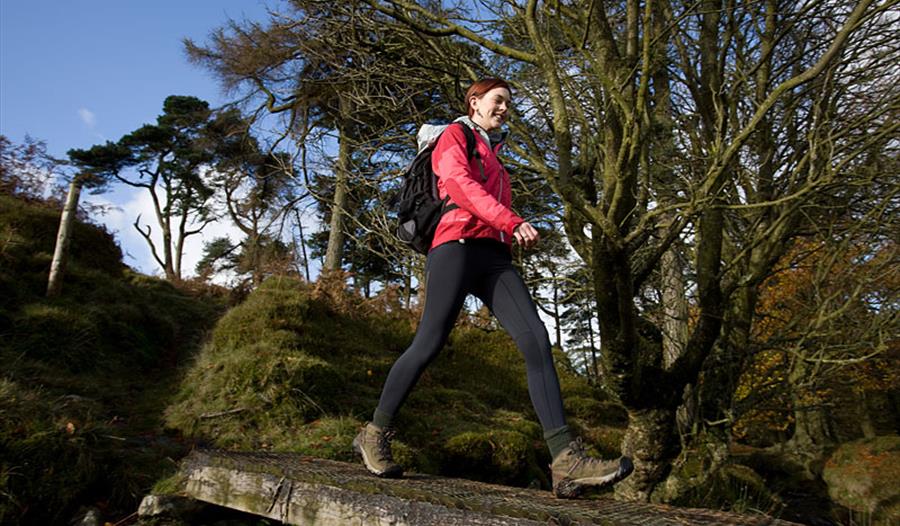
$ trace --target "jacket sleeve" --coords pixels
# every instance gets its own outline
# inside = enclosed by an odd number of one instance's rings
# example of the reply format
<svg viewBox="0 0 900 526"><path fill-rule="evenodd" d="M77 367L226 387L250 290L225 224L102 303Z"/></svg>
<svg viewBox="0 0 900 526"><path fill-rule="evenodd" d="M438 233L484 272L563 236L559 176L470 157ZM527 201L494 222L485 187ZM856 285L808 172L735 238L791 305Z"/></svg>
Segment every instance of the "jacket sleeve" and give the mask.
<svg viewBox="0 0 900 526"><path fill-rule="evenodd" d="M432 168L442 182L452 202L474 215L491 226L512 236L512 231L524 220L498 201L495 197L488 192L480 181L481 173L472 173L467 157L465 136L459 126L450 126L439 138L432 156Z"/></svg>

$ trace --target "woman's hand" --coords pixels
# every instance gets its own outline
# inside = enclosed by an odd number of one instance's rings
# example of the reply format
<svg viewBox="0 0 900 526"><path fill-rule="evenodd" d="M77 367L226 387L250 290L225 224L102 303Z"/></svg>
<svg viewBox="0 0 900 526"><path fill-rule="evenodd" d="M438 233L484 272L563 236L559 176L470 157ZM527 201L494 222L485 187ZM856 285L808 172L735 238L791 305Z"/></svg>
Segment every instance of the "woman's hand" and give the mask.
<svg viewBox="0 0 900 526"><path fill-rule="evenodd" d="M514 240L521 246L527 249L535 245L539 240L539 233L529 222L524 222L516 226L513 232Z"/></svg>

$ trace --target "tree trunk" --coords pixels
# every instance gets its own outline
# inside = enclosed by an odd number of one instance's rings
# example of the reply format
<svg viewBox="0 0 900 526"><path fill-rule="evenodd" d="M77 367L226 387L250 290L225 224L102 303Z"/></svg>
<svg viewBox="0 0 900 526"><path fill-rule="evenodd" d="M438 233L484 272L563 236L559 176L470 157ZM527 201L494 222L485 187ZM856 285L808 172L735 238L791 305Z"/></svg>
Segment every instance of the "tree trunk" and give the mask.
<svg viewBox="0 0 900 526"><path fill-rule="evenodd" d="M686 286L679 255L677 245L673 244L671 248L664 253L661 259L661 279L663 318L663 367L668 370L683 351L688 337L688 308L685 293Z"/></svg>
<svg viewBox="0 0 900 526"><path fill-rule="evenodd" d="M412 265L404 265L405 269L403 275L403 284L405 292L405 307L408 311L411 307L412 289Z"/></svg>
<svg viewBox="0 0 900 526"><path fill-rule="evenodd" d="M675 427L674 411L668 408L657 409L629 410L629 421L622 446L622 454L633 458L635 469L631 476L615 486L616 497L625 500L649 501L657 486L661 481L665 480L679 449L678 441L674 431Z"/></svg>
<svg viewBox="0 0 900 526"><path fill-rule="evenodd" d="M794 434L785 446L787 453L798 461L806 471L807 476L814 479L820 476L826 455L835 442L831 429L829 417L825 408L821 405L811 406L804 406L801 401L795 399L795 427Z"/></svg>
<svg viewBox="0 0 900 526"><path fill-rule="evenodd" d="M302 219L299 213L295 209L295 213L297 218L297 223L299 232L301 253L302 260L306 281L311 282L310 275L308 257L307 255L305 239L303 232Z"/></svg>
<svg viewBox="0 0 900 526"><path fill-rule="evenodd" d="M593 321L594 317L592 313L588 321L590 327L588 332L591 356L591 364L592 370L591 379L592 383L597 381L600 376L600 367L598 362L597 353L598 344L595 340L595 334L593 330Z"/></svg>
<svg viewBox="0 0 900 526"><path fill-rule="evenodd" d="M562 350L563 348L560 307L559 288L558 271L555 267L551 267L551 273L553 292L553 317L556 341L556 345Z"/></svg>
<svg viewBox="0 0 900 526"><path fill-rule="evenodd" d="M329 236L323 270L339 270L342 265L342 259L344 240L344 234L343 219L348 198L348 187L350 160L350 103L343 96L340 101L341 115L341 123L339 131L339 147L337 167L335 174L335 192L333 202Z"/></svg>
<svg viewBox="0 0 900 526"><path fill-rule="evenodd" d="M421 310L424 309L426 298L426 286L427 276L425 272L424 265L415 264L412 271L415 273L418 284L417 293L417 308Z"/></svg>
<svg viewBox="0 0 900 526"><path fill-rule="evenodd" d="M693 436L689 447L683 449L677 459L672 462L671 470L664 482L658 485L648 499L653 502L672 502L682 499L691 492L708 485L711 478L715 477L719 468L725 464L730 457L730 448L726 437L720 433L721 428L700 430Z"/></svg>
<svg viewBox="0 0 900 526"><path fill-rule="evenodd" d="M50 297L56 297L61 293L62 280L65 270L68 254L68 247L71 239L72 227L77 211L81 188L81 183L76 176L70 184L65 205L62 212L55 248L50 270L46 295Z"/></svg>
<svg viewBox="0 0 900 526"><path fill-rule="evenodd" d="M260 287L263 279L262 263L263 264L262 258L261 237L256 229L256 225L254 223L254 232L248 238L251 255L251 277L254 288Z"/></svg>
<svg viewBox="0 0 900 526"><path fill-rule="evenodd" d="M183 257L184 243L187 236L186 232L186 228L188 213L187 209L182 209L182 215L178 227L177 237L174 244L173 251L173 269L176 283L181 281L182 271L181 266Z"/></svg>
<svg viewBox="0 0 900 526"><path fill-rule="evenodd" d="M804 392L797 389L792 389L791 394L794 416L794 432L790 439L782 446L786 455L792 458L804 468L806 476L811 479L815 479L821 475L825 456L836 442L831 426L830 418L826 407L817 400L814 393ZM788 379L789 385L796 386L809 377L810 373L810 367L803 359L798 359L791 370Z"/></svg>
<svg viewBox="0 0 900 526"><path fill-rule="evenodd" d="M179 279L174 267L172 239L171 216L174 197L174 191L170 181L166 180L165 184L166 196L166 203L164 209L157 209L157 215L162 232L163 242L164 265L163 266L166 276L167 281L174 282ZM147 239L152 245L152 243L148 234Z"/></svg>
<svg viewBox="0 0 900 526"><path fill-rule="evenodd" d="M684 351L689 337L688 316L688 305L686 295L686 286L679 248L677 242L662 255L660 262L662 305L662 336L663 368L669 370L676 360ZM689 435L693 428L697 408L696 399L696 391L692 385L688 385L681 394L683 403L676 409L676 424L680 438Z"/></svg>
<svg viewBox="0 0 900 526"><path fill-rule="evenodd" d="M858 413L860 421L860 429L864 437L868 439L874 438L877 434L876 428L873 422L867 400L866 394L864 389L860 389L858 393Z"/></svg>

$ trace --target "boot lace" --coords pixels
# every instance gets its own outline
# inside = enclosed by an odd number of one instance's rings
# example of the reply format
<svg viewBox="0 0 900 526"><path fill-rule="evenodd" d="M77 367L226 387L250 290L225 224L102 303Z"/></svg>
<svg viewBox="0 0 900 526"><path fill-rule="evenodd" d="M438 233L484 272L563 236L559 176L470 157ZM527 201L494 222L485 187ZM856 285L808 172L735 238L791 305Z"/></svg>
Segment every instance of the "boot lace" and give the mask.
<svg viewBox="0 0 900 526"><path fill-rule="evenodd" d="M578 437L570 443L570 447L569 456L574 457L575 461L572 466L570 472L580 467L591 468L601 463L601 460L588 456L586 452L586 446L583 442L581 437Z"/></svg>
<svg viewBox="0 0 900 526"><path fill-rule="evenodd" d="M391 443L397 431L393 429L388 429L376 434L376 449L381 460L387 462L393 462L393 458L391 448Z"/></svg>

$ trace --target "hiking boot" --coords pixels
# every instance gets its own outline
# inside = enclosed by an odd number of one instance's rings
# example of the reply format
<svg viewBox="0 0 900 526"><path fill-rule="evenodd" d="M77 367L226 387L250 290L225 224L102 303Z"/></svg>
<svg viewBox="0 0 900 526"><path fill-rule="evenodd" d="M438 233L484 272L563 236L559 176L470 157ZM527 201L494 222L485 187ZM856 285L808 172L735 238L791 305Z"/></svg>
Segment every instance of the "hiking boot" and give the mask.
<svg viewBox="0 0 900 526"><path fill-rule="evenodd" d="M588 457L585 452L585 447L580 437L572 442L554 458L551 468L554 494L559 498L578 498L587 487L603 488L608 487L626 478L633 470L633 464L630 458L624 456L616 460L604 460Z"/></svg>
<svg viewBox="0 0 900 526"><path fill-rule="evenodd" d="M402 476L402 468L394 462L391 449L391 442L396 431L392 429L382 429L369 422L354 439L352 444L355 451L362 456L364 465L369 471L377 476L387 478L396 478Z"/></svg>

